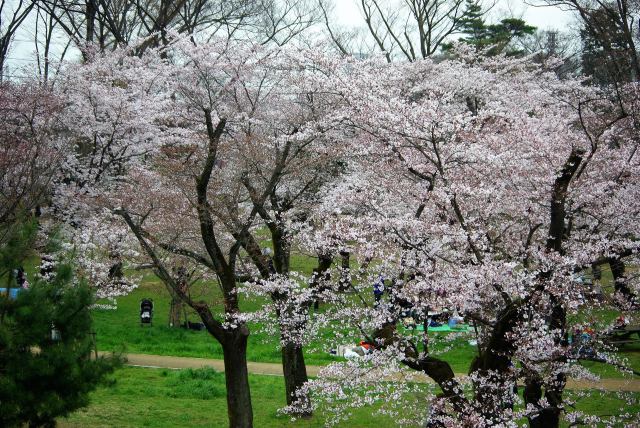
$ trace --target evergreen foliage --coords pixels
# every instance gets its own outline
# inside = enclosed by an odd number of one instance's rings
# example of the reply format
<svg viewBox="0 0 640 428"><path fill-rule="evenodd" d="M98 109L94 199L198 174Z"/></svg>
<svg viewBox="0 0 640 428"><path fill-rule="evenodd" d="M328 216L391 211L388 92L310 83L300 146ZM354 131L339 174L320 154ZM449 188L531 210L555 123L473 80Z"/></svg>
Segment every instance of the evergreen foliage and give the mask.
<svg viewBox="0 0 640 428"><path fill-rule="evenodd" d="M631 80L633 76L633 69L631 53L632 48L629 44L622 27L622 21L619 14L615 8L604 5L591 13L581 29L580 34L582 45L582 66L584 74L592 77L597 84L609 84L623 82Z"/></svg>
<svg viewBox="0 0 640 428"><path fill-rule="evenodd" d="M88 395L114 368L119 358L92 358L93 343L91 317L89 308L94 300L90 287L83 281L79 281L74 278L72 266L68 263L61 262L56 265L55 274L46 278L29 278L29 288L21 290L16 299L10 299L3 293L0 297L0 426L55 426L55 419L88 404ZM14 289L17 285L13 273L29 255L33 244L37 226L34 221L25 221L5 232L7 239L0 249L0 270L3 274L2 283Z"/></svg>
<svg viewBox="0 0 640 428"><path fill-rule="evenodd" d="M486 49L487 55L496 55L502 53L509 55L520 55L523 51L513 47L511 42L516 39L522 38L535 32L536 27L528 25L524 20L516 18L510 18L502 19L498 24L487 24L484 19L485 12L480 4L477 0L466 0L465 9L465 18L461 20L461 27L460 31L464 36L459 40L473 46L478 50ZM446 52L451 49L452 44L448 44L443 47Z"/></svg>

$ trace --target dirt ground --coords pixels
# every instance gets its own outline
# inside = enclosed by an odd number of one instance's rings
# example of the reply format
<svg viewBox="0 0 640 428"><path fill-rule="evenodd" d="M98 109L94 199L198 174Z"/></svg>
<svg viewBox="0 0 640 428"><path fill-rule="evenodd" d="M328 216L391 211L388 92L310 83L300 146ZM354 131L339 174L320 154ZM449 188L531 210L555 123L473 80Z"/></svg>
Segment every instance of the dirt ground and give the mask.
<svg viewBox="0 0 640 428"><path fill-rule="evenodd" d="M139 367L179 369L190 368L199 368L207 366L211 367L219 371L224 371L224 364L223 360L185 357L164 356L141 354L126 354L127 365ZM619 391L640 392L640 380L603 378L599 381L595 382L580 380L568 380L567 389L577 390L586 389L601 389L609 391ZM264 375L283 376L282 365L273 363L266 363L248 362L248 371L253 374ZM318 366L307 366L307 372L309 376L317 376L322 367ZM416 374L413 380L430 383L434 381L424 375ZM458 377L465 377L465 374L457 374Z"/></svg>

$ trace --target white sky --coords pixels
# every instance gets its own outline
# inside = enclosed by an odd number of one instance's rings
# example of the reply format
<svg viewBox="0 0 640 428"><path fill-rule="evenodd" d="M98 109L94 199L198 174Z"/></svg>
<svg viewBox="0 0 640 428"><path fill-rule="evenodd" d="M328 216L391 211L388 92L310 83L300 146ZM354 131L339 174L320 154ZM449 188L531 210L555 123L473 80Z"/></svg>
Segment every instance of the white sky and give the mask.
<svg viewBox="0 0 640 428"><path fill-rule="evenodd" d="M555 7L537 7L529 6L522 0L497 0L497 3L492 10L492 15L505 17L510 16L517 17L521 17L528 23L542 30L552 29L563 30L572 22L572 14ZM360 0L334 0L335 6L335 14L340 24L346 26L353 26L362 25L363 23L359 8ZM386 0L390 2L396 0Z"/></svg>
<svg viewBox="0 0 640 428"><path fill-rule="evenodd" d="M491 16L498 17L505 17L509 16L520 17L530 24L542 30L552 29L563 30L568 30L574 18L570 12L563 11L558 8L528 6L524 0L493 0L498 3L493 7L488 21L492 21ZM34 34L34 18L25 23L16 35L10 51L8 64L9 68L8 74L18 77L26 72L18 70L25 66L34 70L36 66L33 40ZM338 24L343 27L357 27L365 25L358 6L361 0L334 0L335 6L334 14ZM63 37L57 45L64 45ZM381 0L395 3L399 0Z"/></svg>

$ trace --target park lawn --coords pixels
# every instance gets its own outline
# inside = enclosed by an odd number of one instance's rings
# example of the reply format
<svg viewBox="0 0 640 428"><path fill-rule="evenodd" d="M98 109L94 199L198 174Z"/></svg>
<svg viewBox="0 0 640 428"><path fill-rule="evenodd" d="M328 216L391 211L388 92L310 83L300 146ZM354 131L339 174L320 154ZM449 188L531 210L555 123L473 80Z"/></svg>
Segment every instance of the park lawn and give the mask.
<svg viewBox="0 0 640 428"><path fill-rule="evenodd" d="M575 400L576 404L574 410L585 412L587 414L604 418L615 416L628 415L624 425L620 424L611 425L599 424L596 426L619 427L637 427L640 422L640 393L631 393L592 391L587 392L587 397L584 396L585 392L579 393L570 391L566 391L564 395L565 400ZM574 426L563 420L561 426L562 428ZM633 404L629 405L627 399L631 400Z"/></svg>
<svg viewBox="0 0 640 428"><path fill-rule="evenodd" d="M139 288L127 296L118 298L117 310L94 310L94 320L98 349L105 351L124 351L132 353L209 358L223 358L222 348L207 332L168 327L169 293L154 275L146 275ZM468 343L473 335L456 333L452 341L435 340L431 351L450 362L455 373L466 373L478 349ZM279 363L281 359L278 337L261 332L257 325L250 325L251 334L247 351L249 361ZM305 359L308 365L325 365L336 360L321 343L313 343L306 348ZM154 299L154 325L141 327L139 321L139 302L144 296ZM626 345L617 356L628 359L630 366L640 371L640 345ZM591 362L583 362L583 364L604 377L621 377L620 373L612 366ZM255 310L262 304L263 300L241 298L241 308L248 311ZM188 309L190 321L199 321L198 316ZM327 331L324 339L332 339L332 332ZM214 296L206 299L219 305ZM441 338L449 333L435 333ZM361 339L354 337L352 343L356 343Z"/></svg>
<svg viewBox="0 0 640 428"><path fill-rule="evenodd" d="M98 349L105 351L123 351L133 353L210 358L223 358L222 348L218 342L205 331L198 331L168 327L168 318L170 299L168 292L158 280L145 279L139 287L128 295L117 299L117 309L95 309L93 315ZM249 324L251 332L247 352L248 361L281 363L281 356L278 337L260 331L257 325ZM153 326L141 326L139 320L139 305L141 298L152 298L154 302ZM307 353L307 363L314 365L325 365L335 360L328 352ZM241 309L248 311L257 310L261 305L261 299L250 299L241 298ZM192 310L186 309L190 321L199 321L198 317ZM216 302L214 297L206 300L214 303L213 308L220 307L220 302Z"/></svg>
<svg viewBox="0 0 640 428"><path fill-rule="evenodd" d="M229 425L227 417L224 374L211 369L183 370L150 369L125 367L115 373L113 385L101 387L91 394L91 405L57 421L62 428L81 427L220 427ZM284 385L281 377L250 375L250 384L255 428L296 427L324 427L324 418L319 414L311 418L292 422L290 417L278 415L277 410L286 405L285 400ZM380 427L390 427L395 426L391 418L381 415L372 416L373 408L362 408L356 410L350 420L343 425L355 428L364 428L376 425Z"/></svg>
<svg viewBox="0 0 640 428"><path fill-rule="evenodd" d="M223 358L222 347L207 332L168 327L168 317L170 301L169 294L165 287L155 275L145 271L141 276L140 286L130 294L117 299L117 310L94 310L94 320L98 349L102 351L120 351L161 355L208 358ZM247 360L258 362L281 363L281 354L278 337L261 332L259 325L249 324L251 333L247 351ZM456 339L453 346L437 344L432 350L437 352L451 364L454 371L458 373L466 373L475 354L475 347L468 345L468 339ZM334 340L333 332L327 331L323 336L324 340L311 343L305 349L305 362L310 365L326 365L337 360L329 354L326 343L330 343L332 348L342 344L355 344L362 339L356 336L349 342ZM317 258L294 252L291 261L291 270L309 274L317 264ZM139 321L139 305L141 298L152 298L154 302L154 325L141 327ZM219 291L214 287L200 289L201 297L210 303L213 310L223 311ZM259 298L248 299L241 295L240 304L243 311L256 311L266 300ZM199 321L199 317L192 310L186 309L190 321ZM447 352L441 353L443 346L453 348Z"/></svg>
<svg viewBox="0 0 640 428"><path fill-rule="evenodd" d="M118 298L117 310L96 309L93 313L98 349L105 351L120 351L161 355L209 358L222 358L222 348L206 331L196 331L168 327L169 295L165 287L152 272L135 273L142 278L140 287L127 296ZM476 347L468 344L473 335L455 334L452 341L432 340L431 352L449 362L456 373L466 373L477 351ZM251 334L247 351L249 361L277 363L282 362L278 336L261 332L258 325L250 325ZM325 349L350 342L332 340L333 333L329 331L323 334L325 340L313 343L305 348L305 359L308 365L325 365L337 360ZM153 327L139 327L139 301L146 297L153 298L155 307ZM318 261L314 257L300 253L293 253L291 263L291 270L310 274ZM640 344L625 345L616 355L627 360L629 365L636 370L640 370ZM604 377L621 377L620 372L610 365L592 362L581 362L588 368ZM221 311L222 305L219 293L215 287L203 287L202 298L212 303L213 309ZM255 298L249 299L241 296L241 308L246 311L256 311L263 303L265 299ZM618 313L610 310L595 309L589 312L607 320L614 320ZM39 260L34 256L25 265L29 278L34 276ZM610 288L612 280L610 270L602 269L604 289ZM199 317L188 308L189 320L199 322ZM434 337L444 338L449 333L436 333ZM353 337L352 344L357 343L361 338ZM630 270L638 269L632 266Z"/></svg>
<svg viewBox="0 0 640 428"><path fill-rule="evenodd" d="M114 373L112 384L101 387L90 395L91 405L59 420L59 426L63 428L82 427L174 427L178 426L201 427L227 426L224 375L209 368L194 370L174 370L125 367ZM289 417L278 415L277 410L285 405L282 377L250 375L255 428L296 427L323 427L325 422L325 416L320 410L310 419L291 421ZM616 393L594 391L576 401L576 409L602 416L624 414L638 414L640 394L630 394L636 404L630 406ZM398 426L392 418L376 413L377 405L355 409L348 420L341 422L339 426L354 428L375 426L379 428ZM567 392L567 398L578 398L571 392Z"/></svg>
<svg viewBox="0 0 640 428"><path fill-rule="evenodd" d="M102 351L123 351L131 353L223 359L222 349L219 343L205 331L197 331L168 327L168 316L170 300L168 292L156 278L147 275L139 288L128 295L117 299L117 309L95 310L93 314L98 349ZM248 361L281 363L281 356L278 337L260 332L258 326L249 324L251 332L247 352ZM455 372L466 373L476 348L468 344L469 336L464 339L456 339L451 350L441 355L449 360ZM309 365L325 365L337 360L331 355L321 342L315 342L306 347L305 360ZM154 299L154 326L139 326L139 301L147 297ZM241 309L249 311L258 309L261 304L259 299L246 299L241 299ZM192 310L187 310L190 321L199 321L198 317ZM327 331L324 338L329 340L324 343L331 343L332 333ZM438 341L433 351L440 351L442 347ZM354 345L361 339L354 336L352 341ZM336 341L333 346L341 344Z"/></svg>
<svg viewBox="0 0 640 428"><path fill-rule="evenodd" d="M166 288L153 273L145 271L131 274L141 277L140 286L128 295L118 298L116 309L96 309L93 314L98 349L102 351L120 351L161 355L210 358L223 358L222 348L219 343L205 331L196 331L168 327L168 320L170 297ZM281 363L282 359L278 336L260 331L262 327L254 323L249 323L250 332L247 357L249 361L277 363ZM337 360L329 352L328 342L334 348L343 343L333 342L334 332L326 331L323 335L324 340L313 342L306 347L305 360L309 365L326 365ZM221 293L216 286L211 287L206 284L196 283L191 290L194 300L202 299L208 302L214 312L222 313L223 307ZM294 253L291 259L291 270L310 275L317 264L316 258L299 253ZM154 302L154 311L153 326L139 326L139 305L142 298L152 298ZM258 311L267 300L259 297L250 298L240 295L240 305L242 310L248 312ZM201 321L192 309L187 308L188 320L196 322ZM354 345L362 339L354 337L350 343ZM321 304L320 311L324 310Z"/></svg>

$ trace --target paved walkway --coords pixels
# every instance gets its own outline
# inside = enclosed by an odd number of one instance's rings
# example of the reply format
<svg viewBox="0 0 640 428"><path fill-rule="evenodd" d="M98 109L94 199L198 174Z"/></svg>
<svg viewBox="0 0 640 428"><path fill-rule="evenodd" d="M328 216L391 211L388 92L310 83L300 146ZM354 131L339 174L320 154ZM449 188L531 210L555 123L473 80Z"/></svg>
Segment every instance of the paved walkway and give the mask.
<svg viewBox="0 0 640 428"><path fill-rule="evenodd" d="M199 368L207 366L211 367L219 371L224 371L224 360L186 357L163 356L143 354L127 354L127 365L139 367L179 369L190 368ZM598 382L591 382L580 380L569 380L567 388L572 390L593 389L599 388L610 391L621 391L640 392L640 380L618 379L607 378L602 379ZM266 363L248 362L248 369L251 374L281 376L283 375L281 364L271 363ZM307 365L307 372L309 376L317 376L322 367ZM420 374L416 374L415 380L420 382L433 383L433 381L425 375ZM464 377L464 374L455 374L459 377ZM98 354L106 354L103 351Z"/></svg>

